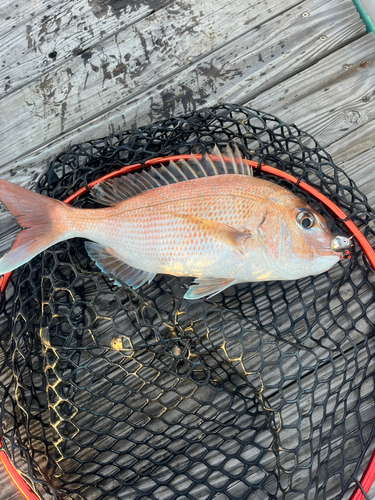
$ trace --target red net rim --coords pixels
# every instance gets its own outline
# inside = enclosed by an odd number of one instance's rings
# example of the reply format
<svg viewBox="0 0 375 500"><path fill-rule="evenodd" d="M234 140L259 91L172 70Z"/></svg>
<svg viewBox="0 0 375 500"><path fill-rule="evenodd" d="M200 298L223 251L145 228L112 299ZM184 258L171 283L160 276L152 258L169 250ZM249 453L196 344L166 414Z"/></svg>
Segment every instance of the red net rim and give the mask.
<svg viewBox="0 0 375 500"><path fill-rule="evenodd" d="M259 165L258 163L250 160L246 160L249 166L257 170L259 167L262 172L273 175L290 182L296 185L320 202L334 214L347 228L357 241L369 260L375 271L375 253L372 247L366 238L351 220L347 220L347 216L341 209L325 196L305 182L300 182L297 178L278 169L264 164ZM39 500L28 484L13 465L3 449L0 440L0 459L4 466L8 474L21 493L29 500ZM367 493L375 480L375 448L366 469L363 474L360 483L361 487L357 486L354 491L349 500L363 500L364 496L362 490ZM142 168L142 164L136 163L111 172L89 183L88 188L90 189L97 184L104 181ZM143 166L148 167L159 164L163 164L173 160L175 162L181 159L187 160L190 156L188 153L184 155L179 155L155 158L146 161ZM87 191L85 187L83 187L62 201L68 204ZM11 276L11 272L0 277L0 290L1 294L4 292ZM201 159L201 155L194 155L197 159ZM210 155L214 160L216 156Z"/></svg>

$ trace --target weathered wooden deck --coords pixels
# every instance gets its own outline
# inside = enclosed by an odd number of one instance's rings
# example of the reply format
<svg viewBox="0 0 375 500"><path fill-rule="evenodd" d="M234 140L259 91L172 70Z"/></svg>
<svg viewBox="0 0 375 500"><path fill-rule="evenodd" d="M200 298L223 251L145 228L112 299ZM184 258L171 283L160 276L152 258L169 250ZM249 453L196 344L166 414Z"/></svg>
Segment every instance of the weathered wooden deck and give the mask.
<svg viewBox="0 0 375 500"><path fill-rule="evenodd" d="M158 119L177 115L220 102L233 102L269 112L313 135L369 198L371 204L375 206L375 39L366 30L350 0L226 0L141 0L32 0L2 0L0 7L1 66L0 79L0 177L30 187L55 156L72 144L147 124ZM12 500L23 498L13 487L4 471L0 467L1 498ZM375 485L370 491L370 498L375 498Z"/></svg>

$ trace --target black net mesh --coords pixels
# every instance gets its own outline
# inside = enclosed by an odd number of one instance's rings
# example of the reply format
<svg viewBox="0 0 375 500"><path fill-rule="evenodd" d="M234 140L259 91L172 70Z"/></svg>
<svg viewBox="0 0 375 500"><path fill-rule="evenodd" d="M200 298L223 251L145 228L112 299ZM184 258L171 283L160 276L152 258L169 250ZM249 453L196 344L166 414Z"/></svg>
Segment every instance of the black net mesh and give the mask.
<svg viewBox="0 0 375 500"><path fill-rule="evenodd" d="M2 371L0 433L3 448L41 499L124 500L333 499L349 498L375 445L375 379L374 293L375 275L362 250L355 246L350 260L341 261L327 273L294 281L235 285L211 300L188 301L182 298L191 280L162 275L136 291L115 285L87 256L80 238L56 245L13 274L2 302L0 366ZM363 228L375 216L365 197L310 135L267 114L234 105L222 105L121 134L78 145L56 158L37 186L40 193L62 200L91 181L126 164L141 163L150 158L190 152L199 153L235 140L246 158L278 167L315 187L337 204L374 244L375 236L372 226ZM345 228L311 198L307 200L324 215L332 230L345 234ZM259 172L255 174L283 184L306 198L302 189ZM94 207L87 193L75 200L74 206Z"/></svg>

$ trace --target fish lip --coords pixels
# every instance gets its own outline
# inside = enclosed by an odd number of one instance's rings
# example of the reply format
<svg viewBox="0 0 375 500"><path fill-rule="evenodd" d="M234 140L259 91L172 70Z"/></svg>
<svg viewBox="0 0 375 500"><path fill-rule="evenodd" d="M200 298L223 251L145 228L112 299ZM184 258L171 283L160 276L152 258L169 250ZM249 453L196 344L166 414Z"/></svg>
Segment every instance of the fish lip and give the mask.
<svg viewBox="0 0 375 500"><path fill-rule="evenodd" d="M344 253L344 251L340 250L341 251L336 251L329 247L323 247L325 248L320 248L317 253L318 253L319 257L329 257L333 256L338 257L340 258L340 254L343 255Z"/></svg>

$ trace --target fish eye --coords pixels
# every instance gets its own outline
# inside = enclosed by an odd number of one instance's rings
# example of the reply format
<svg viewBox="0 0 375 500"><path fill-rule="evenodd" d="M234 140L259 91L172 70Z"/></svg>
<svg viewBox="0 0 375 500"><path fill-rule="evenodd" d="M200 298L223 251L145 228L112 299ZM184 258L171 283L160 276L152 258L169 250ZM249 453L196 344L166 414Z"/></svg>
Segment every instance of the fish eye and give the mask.
<svg viewBox="0 0 375 500"><path fill-rule="evenodd" d="M307 229L311 228L314 224L315 223L314 216L308 212L302 211L297 214L297 221L299 224L303 229Z"/></svg>

